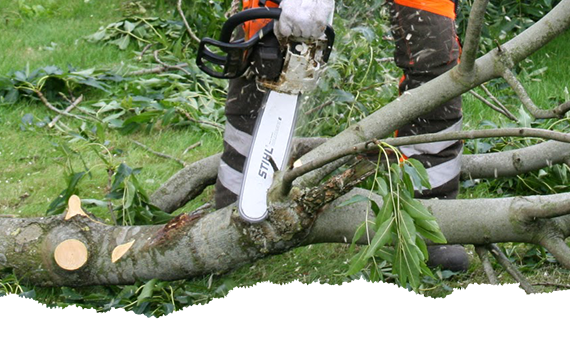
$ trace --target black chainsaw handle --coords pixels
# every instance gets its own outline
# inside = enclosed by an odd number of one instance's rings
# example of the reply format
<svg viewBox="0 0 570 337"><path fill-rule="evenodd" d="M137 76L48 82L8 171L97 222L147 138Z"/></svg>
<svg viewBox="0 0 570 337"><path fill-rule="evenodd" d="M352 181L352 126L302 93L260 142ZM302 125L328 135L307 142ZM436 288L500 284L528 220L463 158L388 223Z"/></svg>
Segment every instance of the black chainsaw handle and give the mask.
<svg viewBox="0 0 570 337"><path fill-rule="evenodd" d="M220 36L220 40L216 40L209 38L203 38L200 43L198 50L196 62L197 66L203 71L209 75L217 78L228 79L235 78L243 75L249 66L250 55L249 51L258 43L261 38L272 32L274 21L271 21L247 41L244 38L233 41L231 40L235 29L244 23L248 21L260 19L279 19L281 12L281 8L269 8L265 7L245 10L230 17L223 25ZM327 62L331 52L335 36L332 26L327 26L325 30L328 45L323 54L323 60ZM208 46L213 46L218 48L227 55L218 54L208 49ZM221 67L223 71L217 71L207 65L208 63ZM277 3L277 0L268 0Z"/></svg>
<svg viewBox="0 0 570 337"><path fill-rule="evenodd" d="M229 43L232 37L234 30L239 26L244 23L248 21L259 19L279 19L281 12L281 8L275 8L261 7L259 8L255 8L242 11L228 18L228 19L224 24L222 28L220 37L219 41L226 43Z"/></svg>

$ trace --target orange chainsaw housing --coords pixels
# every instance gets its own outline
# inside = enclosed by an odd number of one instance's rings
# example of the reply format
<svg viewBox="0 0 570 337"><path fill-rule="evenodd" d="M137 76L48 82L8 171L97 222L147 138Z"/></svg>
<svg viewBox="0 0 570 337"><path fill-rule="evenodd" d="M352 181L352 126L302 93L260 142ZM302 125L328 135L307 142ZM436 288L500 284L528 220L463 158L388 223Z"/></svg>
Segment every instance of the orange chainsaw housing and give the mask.
<svg viewBox="0 0 570 337"><path fill-rule="evenodd" d="M252 20L244 23L244 28L246 39L247 40L250 38L269 22L272 20L270 19L260 19L256 20ZM265 7L275 7L273 8L279 7L279 5L268 0L267 1L265 6L259 4L259 0L243 0L243 10L254 8Z"/></svg>

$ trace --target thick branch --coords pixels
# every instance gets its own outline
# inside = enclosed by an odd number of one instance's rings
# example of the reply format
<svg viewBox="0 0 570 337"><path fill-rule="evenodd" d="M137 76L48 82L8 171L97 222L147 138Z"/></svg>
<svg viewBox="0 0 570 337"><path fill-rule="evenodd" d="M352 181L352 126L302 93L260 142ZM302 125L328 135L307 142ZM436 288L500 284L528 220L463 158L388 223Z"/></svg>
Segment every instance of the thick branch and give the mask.
<svg viewBox="0 0 570 337"><path fill-rule="evenodd" d="M342 148L372 139L379 139L384 138L395 130L416 118L431 111L439 105L472 89L494 78L501 76L502 69L501 60L507 54L514 64L519 62L530 55L570 27L570 1L563 1L534 25L507 43L501 46L501 53L496 49L477 59L475 68L476 72L471 81L464 81L455 68L448 72L417 88L405 92L402 96L347 129L302 158L302 162L306 163L318 158L336 152L338 148ZM296 184L300 186L310 186L316 184L319 177L312 172L297 180Z"/></svg>
<svg viewBox="0 0 570 337"><path fill-rule="evenodd" d="M475 0L470 12L468 25L467 27L465 39L463 46L463 51L461 55L461 63L459 64L458 73L464 76L468 76L474 71L475 65L475 60L477 55L480 38L485 16L485 11L489 0Z"/></svg>
<svg viewBox="0 0 570 337"><path fill-rule="evenodd" d="M294 200L271 204L269 220L255 225L243 222L231 206L203 216L181 215L166 226L109 226L79 215L66 222L61 216L30 219L0 219L0 269L10 268L36 284L55 285L120 284L155 278L170 280L224 272L268 255L280 253L300 245L322 242L350 242L356 229L367 216L373 214L366 201L341 207L340 203L357 194L373 197L381 206L381 198L364 190L355 190L323 208L320 196L327 198L342 194L347 185L358 182L357 175L348 174L337 181L322 185L313 190L298 193ZM522 224L515 217L516 208L510 207L518 198L470 200L424 200L420 201L434 214L448 243L485 245L494 242L521 242L550 244L547 248L556 256L570 256L566 248L545 239L545 230L553 234L549 237L566 237L570 235L570 215L538 223ZM68 240L79 241L87 252L87 259L72 271L60 268L54 259L55 249ZM527 198L528 202L545 205L570 199L570 193ZM486 214L485 221L481 221L481 214Z"/></svg>
<svg viewBox="0 0 570 337"><path fill-rule="evenodd" d="M562 238L557 238L549 237L541 241L541 245L545 247L556 259L560 263L566 268L570 270L570 249Z"/></svg>
<svg viewBox="0 0 570 337"><path fill-rule="evenodd" d="M513 176L557 164L564 163L570 156L570 144L553 141L549 141L524 148L494 153L474 155L467 155L462 157L462 179L493 178Z"/></svg>
<svg viewBox="0 0 570 337"><path fill-rule="evenodd" d="M205 188L215 183L217 175L217 168L219 165L221 154L216 154L193 163L185 167L170 178L151 195L150 200L152 204L167 212L172 212L184 206L189 201L201 194Z"/></svg>
<svg viewBox="0 0 570 337"><path fill-rule="evenodd" d="M562 104L552 109L548 110L541 109L537 107L528 94L521 83L516 77L509 69L505 69L502 75L505 80L515 92L523 104L532 115L536 118L561 118L566 112L570 111L570 101Z"/></svg>

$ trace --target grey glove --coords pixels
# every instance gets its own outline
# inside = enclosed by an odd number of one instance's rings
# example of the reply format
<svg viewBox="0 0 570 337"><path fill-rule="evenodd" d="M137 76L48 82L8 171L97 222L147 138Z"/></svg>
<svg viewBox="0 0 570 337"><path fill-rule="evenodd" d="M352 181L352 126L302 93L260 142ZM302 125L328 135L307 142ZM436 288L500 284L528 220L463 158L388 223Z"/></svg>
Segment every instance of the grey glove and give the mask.
<svg viewBox="0 0 570 337"><path fill-rule="evenodd" d="M276 23L274 31L276 35L280 40L289 37L299 37L311 39L316 39L322 36L327 24L331 24L334 11L334 0L282 0L280 7L282 11L280 18Z"/></svg>

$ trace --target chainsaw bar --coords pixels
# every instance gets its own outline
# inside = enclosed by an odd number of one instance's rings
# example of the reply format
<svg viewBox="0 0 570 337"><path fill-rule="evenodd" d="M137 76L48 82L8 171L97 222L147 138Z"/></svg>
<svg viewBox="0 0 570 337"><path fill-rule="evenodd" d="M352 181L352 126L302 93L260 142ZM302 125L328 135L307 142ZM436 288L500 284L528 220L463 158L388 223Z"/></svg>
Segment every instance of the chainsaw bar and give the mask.
<svg viewBox="0 0 570 337"><path fill-rule="evenodd" d="M238 204L239 212L242 218L250 222L261 222L267 215L267 193L273 181L273 177L276 170L283 170L287 163L293 135L300 94L289 94L272 91L267 92L264 106L262 106L253 137L254 141L251 147L246 165Z"/></svg>

